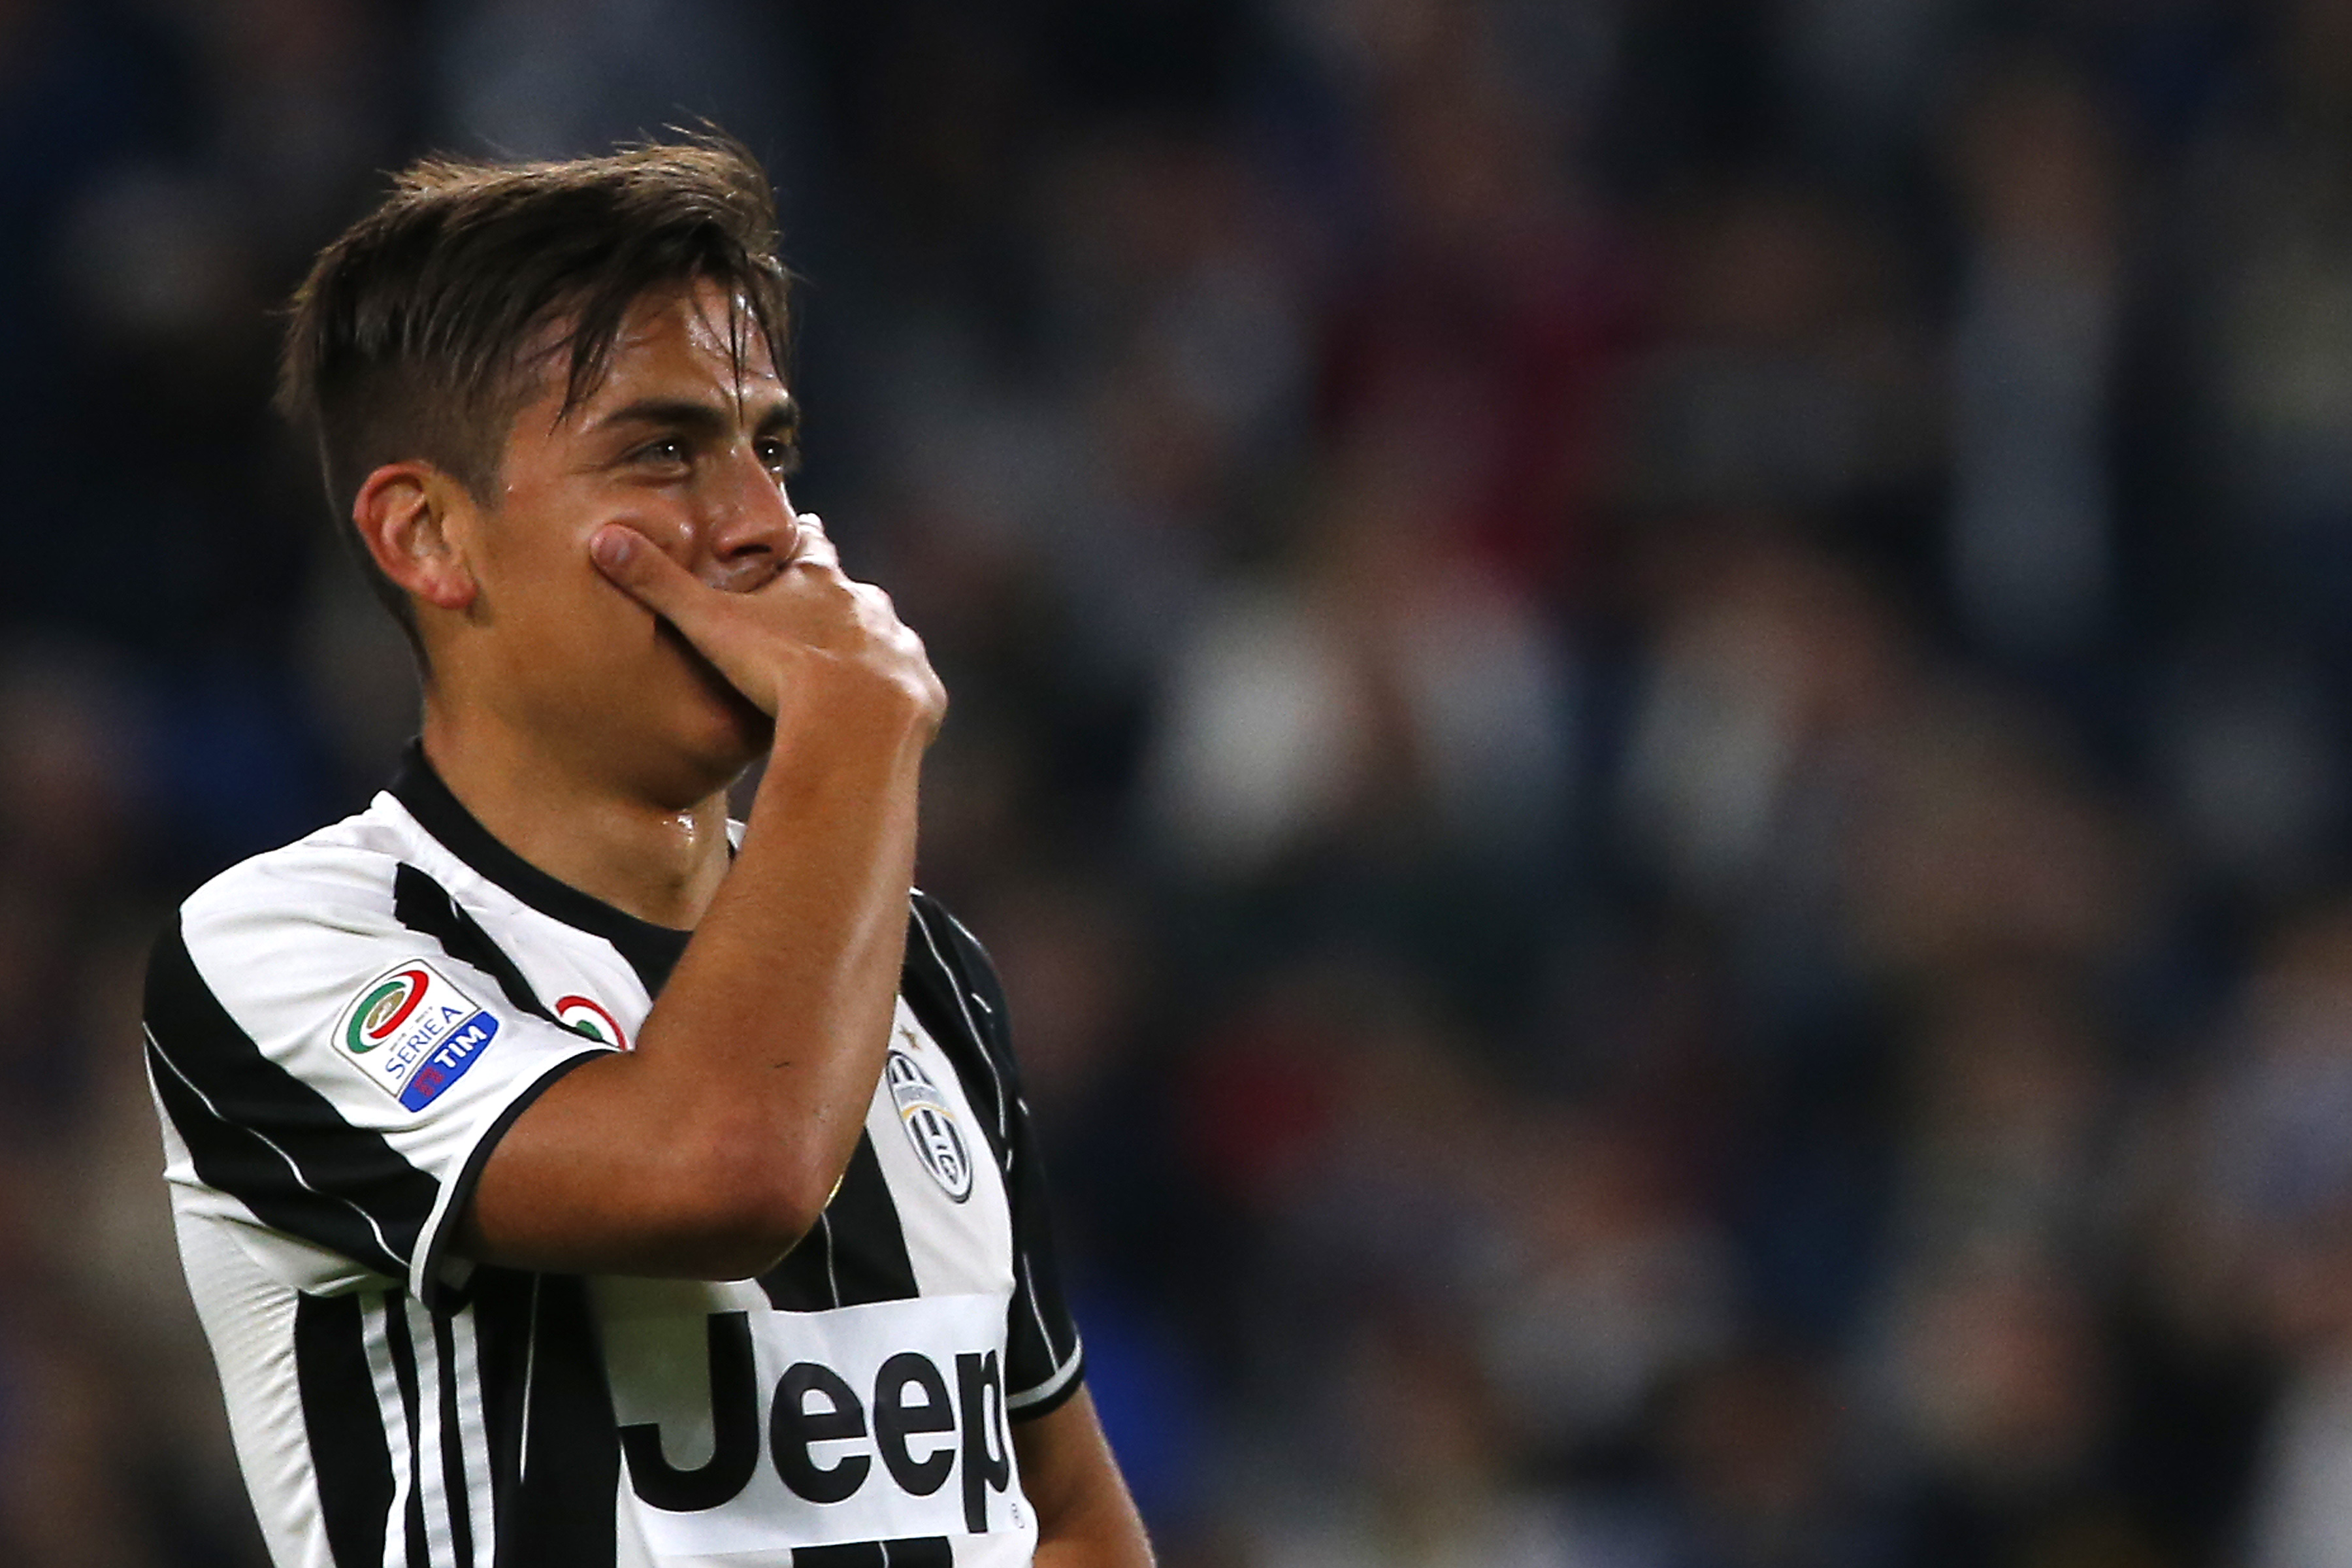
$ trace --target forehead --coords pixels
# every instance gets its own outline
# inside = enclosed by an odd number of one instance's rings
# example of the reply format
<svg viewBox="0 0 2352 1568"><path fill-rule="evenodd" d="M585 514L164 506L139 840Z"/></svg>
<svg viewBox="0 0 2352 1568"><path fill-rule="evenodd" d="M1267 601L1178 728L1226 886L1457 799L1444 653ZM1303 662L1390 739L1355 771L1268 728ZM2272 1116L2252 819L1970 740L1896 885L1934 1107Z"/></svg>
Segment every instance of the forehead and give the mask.
<svg viewBox="0 0 2352 1568"><path fill-rule="evenodd" d="M705 280L650 291L634 302L611 346L601 378L575 407L564 409L570 363L570 321L552 324L541 349L527 361L534 383L525 405L546 411L555 424L580 423L604 409L653 394L728 405L772 402L786 395L783 382L754 317L740 299L717 283Z"/></svg>

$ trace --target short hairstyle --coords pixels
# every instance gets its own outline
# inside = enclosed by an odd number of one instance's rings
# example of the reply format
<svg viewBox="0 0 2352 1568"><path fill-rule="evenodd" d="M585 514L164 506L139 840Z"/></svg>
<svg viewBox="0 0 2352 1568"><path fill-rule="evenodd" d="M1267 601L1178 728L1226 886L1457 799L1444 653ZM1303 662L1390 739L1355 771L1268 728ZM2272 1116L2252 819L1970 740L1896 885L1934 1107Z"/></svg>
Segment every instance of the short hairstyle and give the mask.
<svg viewBox="0 0 2352 1568"><path fill-rule="evenodd" d="M383 574L348 521L365 477L385 463L423 459L449 474L487 504L515 415L537 384L538 352L568 358L562 415L595 394L632 306L651 289L709 279L730 295L730 340L740 365L755 331L781 373L787 345L788 274L779 260L776 205L765 172L742 144L714 132L573 161L499 164L426 157L395 174L391 195L321 251L291 300L278 387L278 406L314 443L339 530L423 658L413 607L404 593ZM563 336L549 343L544 334L560 321Z"/></svg>

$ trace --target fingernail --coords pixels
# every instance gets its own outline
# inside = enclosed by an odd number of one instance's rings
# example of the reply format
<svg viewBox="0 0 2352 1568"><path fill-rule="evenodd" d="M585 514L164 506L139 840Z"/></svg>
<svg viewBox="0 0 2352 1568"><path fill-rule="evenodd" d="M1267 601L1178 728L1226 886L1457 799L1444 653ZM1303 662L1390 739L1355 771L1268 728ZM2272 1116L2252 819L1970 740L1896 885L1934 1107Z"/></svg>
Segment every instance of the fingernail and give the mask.
<svg viewBox="0 0 2352 1568"><path fill-rule="evenodd" d="M599 531L592 541L592 553L599 563L609 568L618 568L626 563L633 549L633 541L628 531L616 526L608 526Z"/></svg>

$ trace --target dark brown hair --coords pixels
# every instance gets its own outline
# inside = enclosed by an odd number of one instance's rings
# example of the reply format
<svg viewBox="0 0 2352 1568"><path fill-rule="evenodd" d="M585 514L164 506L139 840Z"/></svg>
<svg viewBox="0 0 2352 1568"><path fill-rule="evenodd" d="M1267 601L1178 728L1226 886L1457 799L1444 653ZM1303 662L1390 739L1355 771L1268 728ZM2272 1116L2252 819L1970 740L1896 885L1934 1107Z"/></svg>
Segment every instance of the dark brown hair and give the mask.
<svg viewBox="0 0 2352 1568"><path fill-rule="evenodd" d="M415 642L415 615L404 593L382 575L349 525L350 509L365 477L384 463L423 459L454 477L487 502L513 417L538 383L537 365L567 357L564 415L595 392L632 306L649 290L708 279L723 286L733 302L730 339L740 362L755 331L780 371L786 344L787 273L778 259L775 199L758 161L740 144L715 132L577 161L501 164L425 158L396 174L391 196L323 250L292 299L277 396L281 412L315 442L330 500L373 587ZM543 334L560 321L563 336L548 344Z"/></svg>

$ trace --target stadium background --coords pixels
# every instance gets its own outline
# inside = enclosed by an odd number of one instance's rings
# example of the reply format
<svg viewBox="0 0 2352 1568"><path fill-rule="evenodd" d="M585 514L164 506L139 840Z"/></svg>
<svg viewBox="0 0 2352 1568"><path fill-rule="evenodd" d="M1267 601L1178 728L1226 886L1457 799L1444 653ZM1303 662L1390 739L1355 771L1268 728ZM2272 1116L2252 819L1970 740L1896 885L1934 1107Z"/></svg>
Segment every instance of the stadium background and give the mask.
<svg viewBox="0 0 2352 1568"><path fill-rule="evenodd" d="M771 158L800 272L809 505L926 636L955 699L929 779L923 876L988 938L1006 974L1052 1155L1097 1396L1171 1565L2323 1567L2352 1562L2352 915L2345 887L2352 698L2352 5L2343 0L0 0L0 1561L27 1568L228 1568L259 1562L169 1240L134 1023L143 944L193 880L362 802L412 721L404 658L331 542L311 477L266 411L274 300L393 164L426 147L561 154L709 113Z"/></svg>

